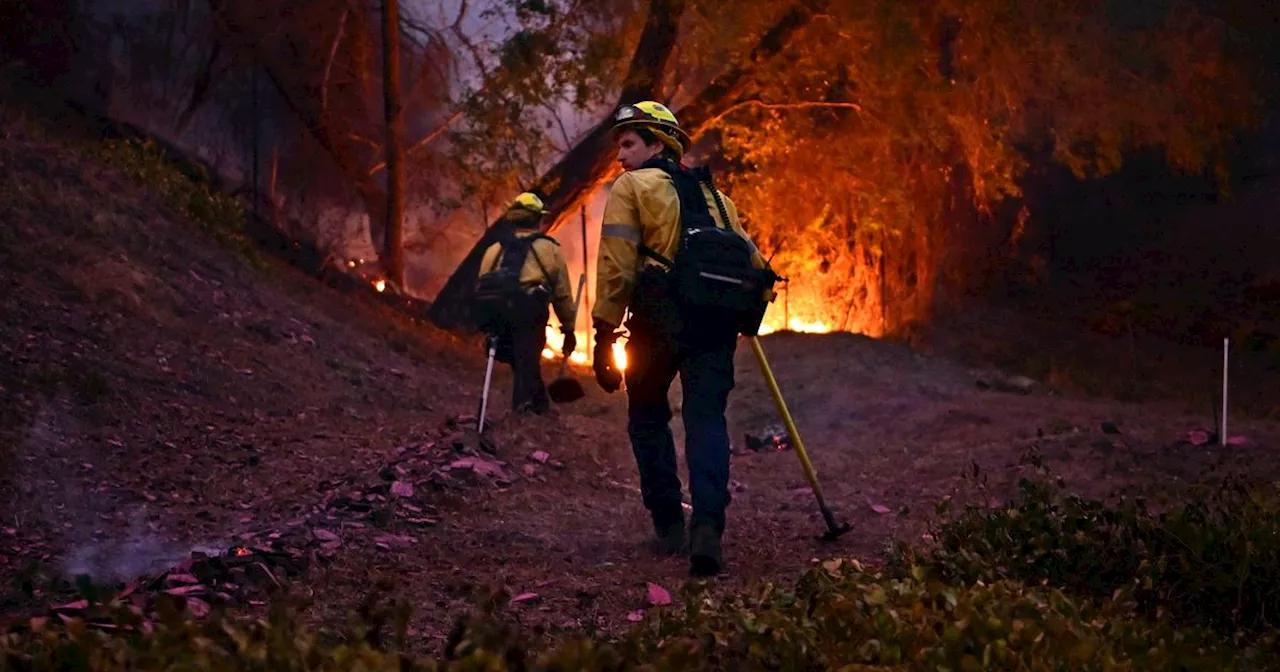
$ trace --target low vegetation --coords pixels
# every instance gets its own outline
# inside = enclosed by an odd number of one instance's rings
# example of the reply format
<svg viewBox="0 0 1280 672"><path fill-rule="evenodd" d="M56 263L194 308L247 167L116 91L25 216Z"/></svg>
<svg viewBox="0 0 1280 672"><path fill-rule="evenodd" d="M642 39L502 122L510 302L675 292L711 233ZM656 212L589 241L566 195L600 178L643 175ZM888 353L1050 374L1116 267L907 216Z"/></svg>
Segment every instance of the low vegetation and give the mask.
<svg viewBox="0 0 1280 672"><path fill-rule="evenodd" d="M1276 669L1275 617L1266 610L1280 592L1275 566L1279 552L1276 487L1229 482L1196 493L1178 510L1150 514L1139 500L1106 504L1073 496L1044 474L1023 481L1019 496L998 509L971 507L937 526L931 546L900 548L884 568L869 568L852 559L833 558L817 564L790 587L760 582L733 598L714 598L702 585L688 585L675 606L652 612L626 636L611 641L559 640L548 646L535 634L504 625L501 599L460 622L439 658L425 659L402 653L408 609L397 605L365 606L344 636L322 635L305 629L288 605L277 604L268 617L246 621L218 611L197 619L175 598L147 617L107 598L95 618L38 618L11 625L0 644L0 669L394 670L823 670L917 669L952 670Z"/></svg>

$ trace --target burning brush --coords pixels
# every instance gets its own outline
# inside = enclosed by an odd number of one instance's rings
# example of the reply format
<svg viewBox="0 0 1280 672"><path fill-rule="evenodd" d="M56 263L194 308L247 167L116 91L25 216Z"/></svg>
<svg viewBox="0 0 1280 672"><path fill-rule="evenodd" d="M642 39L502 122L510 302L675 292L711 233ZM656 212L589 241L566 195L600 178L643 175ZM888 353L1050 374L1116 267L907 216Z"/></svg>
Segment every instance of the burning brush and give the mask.
<svg viewBox="0 0 1280 672"><path fill-rule="evenodd" d="M756 434L748 432L744 434L745 445L751 450L757 452L777 452L788 451L791 447L789 437L785 428L777 424L765 427Z"/></svg>

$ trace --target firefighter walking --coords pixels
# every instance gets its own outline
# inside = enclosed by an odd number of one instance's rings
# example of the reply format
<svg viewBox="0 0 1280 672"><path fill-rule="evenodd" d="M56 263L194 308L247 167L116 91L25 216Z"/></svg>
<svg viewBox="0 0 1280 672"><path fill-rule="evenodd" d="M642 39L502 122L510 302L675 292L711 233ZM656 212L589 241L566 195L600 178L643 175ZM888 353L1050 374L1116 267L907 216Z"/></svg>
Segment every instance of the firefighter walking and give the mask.
<svg viewBox="0 0 1280 672"><path fill-rule="evenodd" d="M655 553L672 556L688 550L692 575L709 577L723 568L721 544L729 495L730 442L725 418L728 396L734 385L734 358L738 333L754 333L773 291L767 264L741 228L733 201L716 190L707 170L686 168L680 162L691 141L670 110L656 102L646 101L618 109L613 126L619 161L626 172L614 181L603 217L596 276L597 302L592 314L596 336L593 354L596 381L607 393L618 390L625 376L616 369L611 352L628 310L625 377L628 406L627 428L640 476L643 502L650 514L655 534L648 544ZM692 514L686 529L667 393L677 373L683 388L682 420L685 430ZM724 280L723 288L706 285Z"/></svg>
<svg viewBox="0 0 1280 672"><path fill-rule="evenodd" d="M542 220L547 211L537 195L527 192L519 195L502 217L514 226L514 233L490 246L481 261L476 291L476 313L481 329L497 342L497 361L509 364L513 372L512 408L515 413L547 414L550 410L550 403L541 371L541 354L546 345L546 329L553 306L565 338L563 352L565 358L577 347L574 329L576 310L566 263L557 241L546 234Z"/></svg>

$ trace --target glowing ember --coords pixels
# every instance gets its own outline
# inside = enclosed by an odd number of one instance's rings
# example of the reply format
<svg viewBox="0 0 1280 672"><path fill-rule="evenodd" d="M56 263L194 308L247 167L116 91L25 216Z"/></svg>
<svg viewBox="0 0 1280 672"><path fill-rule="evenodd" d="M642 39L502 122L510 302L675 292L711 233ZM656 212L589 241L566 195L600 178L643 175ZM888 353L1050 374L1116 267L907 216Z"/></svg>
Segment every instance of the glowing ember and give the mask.
<svg viewBox="0 0 1280 672"><path fill-rule="evenodd" d="M378 280L373 283L376 291L380 292L384 292L386 286L386 282L383 278Z"/></svg>
<svg viewBox="0 0 1280 672"><path fill-rule="evenodd" d="M546 329L547 342L541 354L544 359L553 360L561 357L563 350L564 338L558 325L549 324ZM589 365L592 361L592 354L588 349L588 336L586 332L581 330L576 332L578 346L569 358L571 363L579 365ZM615 363L620 362L623 364L618 368L625 368L626 357L622 345L625 341L624 337L620 342L614 344Z"/></svg>
<svg viewBox="0 0 1280 672"><path fill-rule="evenodd" d="M240 557L250 555L251 551L249 549L242 547L237 547L234 551L235 555Z"/></svg>
<svg viewBox="0 0 1280 672"><path fill-rule="evenodd" d="M829 333L833 330L831 326L820 320L814 321L810 321L797 317L792 317L786 325L786 330L799 333L812 333L816 334ZM761 325L759 332L760 335L766 335L780 330L779 326L767 322Z"/></svg>

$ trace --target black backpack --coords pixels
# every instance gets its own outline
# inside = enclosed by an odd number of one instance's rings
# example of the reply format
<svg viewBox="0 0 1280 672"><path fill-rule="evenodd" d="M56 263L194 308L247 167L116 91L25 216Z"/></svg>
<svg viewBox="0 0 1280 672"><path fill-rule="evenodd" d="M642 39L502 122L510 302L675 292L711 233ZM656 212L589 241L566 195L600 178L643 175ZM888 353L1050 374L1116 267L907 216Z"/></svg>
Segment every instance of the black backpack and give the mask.
<svg viewBox="0 0 1280 672"><path fill-rule="evenodd" d="M545 307L550 298L550 290L545 284L532 287L521 282L521 272L527 257L531 252L534 244L538 239L555 240L540 233L525 236L510 235L499 241L501 246L498 261L493 269L478 278L474 295L473 305L476 322L482 330L491 333L503 327L522 323L535 319L541 309ZM552 280L535 253L534 258L548 280Z"/></svg>
<svg viewBox="0 0 1280 672"><path fill-rule="evenodd" d="M639 251L667 267L672 298L686 316L712 316L732 320L739 334L756 336L768 304L765 294L779 278L771 269L756 269L752 262L753 248L749 241L730 227L728 214L707 168L682 168L670 160L656 159L646 163L644 167L660 167L672 177L680 202L683 233L674 259L669 259L642 244ZM709 186L724 226L716 225L701 189L703 183Z"/></svg>

